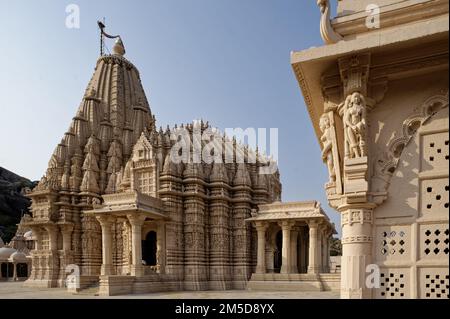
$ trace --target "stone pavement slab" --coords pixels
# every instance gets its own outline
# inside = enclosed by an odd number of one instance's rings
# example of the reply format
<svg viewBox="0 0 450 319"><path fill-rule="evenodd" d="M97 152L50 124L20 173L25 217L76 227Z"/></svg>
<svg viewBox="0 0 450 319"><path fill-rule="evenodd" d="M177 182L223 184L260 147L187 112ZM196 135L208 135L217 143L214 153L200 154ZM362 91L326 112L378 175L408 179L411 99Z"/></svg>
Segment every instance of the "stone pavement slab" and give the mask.
<svg viewBox="0 0 450 319"><path fill-rule="evenodd" d="M205 291L193 292L189 291L177 292L167 292L143 294L119 296L102 296L73 294L68 292L63 288L35 288L23 287L23 282L0 282L0 299L105 299L109 298L118 299L339 299L339 292L278 292L256 291L237 290L225 291Z"/></svg>

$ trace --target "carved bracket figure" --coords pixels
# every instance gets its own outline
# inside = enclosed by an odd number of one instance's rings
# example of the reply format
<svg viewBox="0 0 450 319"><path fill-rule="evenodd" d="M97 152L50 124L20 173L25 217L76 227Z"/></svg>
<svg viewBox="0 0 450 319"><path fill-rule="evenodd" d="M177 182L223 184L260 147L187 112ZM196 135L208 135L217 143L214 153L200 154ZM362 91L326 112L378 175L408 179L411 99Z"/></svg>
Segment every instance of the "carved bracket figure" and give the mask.
<svg viewBox="0 0 450 319"><path fill-rule="evenodd" d="M334 121L334 113L332 111L322 114L320 119L319 126L322 132L321 141L323 146L322 153L322 159L327 165L329 173L329 181L326 185L328 195L338 194L342 194L342 184L340 168L339 157Z"/></svg>
<svg viewBox="0 0 450 319"><path fill-rule="evenodd" d="M343 121L345 133L345 159L354 158L358 158L367 156L367 152L366 133L367 129L366 116L366 105L365 98L360 93L356 92L347 97L344 107Z"/></svg>

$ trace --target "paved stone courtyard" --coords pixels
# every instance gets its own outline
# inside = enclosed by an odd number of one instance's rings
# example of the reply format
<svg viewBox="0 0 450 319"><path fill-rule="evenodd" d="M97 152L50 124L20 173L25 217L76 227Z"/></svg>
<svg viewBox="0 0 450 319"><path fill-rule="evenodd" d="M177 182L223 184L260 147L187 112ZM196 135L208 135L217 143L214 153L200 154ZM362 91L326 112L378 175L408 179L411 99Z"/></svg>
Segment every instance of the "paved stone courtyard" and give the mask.
<svg viewBox="0 0 450 319"><path fill-rule="evenodd" d="M339 298L339 292L283 292L239 291L217 291L195 292L172 292L119 296L109 297L95 296L94 292L90 293L74 294L68 292L64 289L60 288L31 288L23 287L23 282L0 282L0 299L88 299L99 298L156 299L335 299Z"/></svg>

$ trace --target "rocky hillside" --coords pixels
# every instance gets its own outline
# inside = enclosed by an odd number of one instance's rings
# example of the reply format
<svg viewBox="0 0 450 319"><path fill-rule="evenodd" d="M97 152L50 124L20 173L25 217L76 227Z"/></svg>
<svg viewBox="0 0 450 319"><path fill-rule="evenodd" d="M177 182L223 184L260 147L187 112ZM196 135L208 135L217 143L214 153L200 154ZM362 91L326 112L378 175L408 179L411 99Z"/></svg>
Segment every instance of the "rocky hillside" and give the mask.
<svg viewBox="0 0 450 319"><path fill-rule="evenodd" d="M26 213L30 204L30 200L24 196L24 194L27 188L32 189L37 185L37 182L33 182L27 179L17 175L1 167L0 168L0 235L5 242L9 242L16 232L16 225L20 220L22 212Z"/></svg>

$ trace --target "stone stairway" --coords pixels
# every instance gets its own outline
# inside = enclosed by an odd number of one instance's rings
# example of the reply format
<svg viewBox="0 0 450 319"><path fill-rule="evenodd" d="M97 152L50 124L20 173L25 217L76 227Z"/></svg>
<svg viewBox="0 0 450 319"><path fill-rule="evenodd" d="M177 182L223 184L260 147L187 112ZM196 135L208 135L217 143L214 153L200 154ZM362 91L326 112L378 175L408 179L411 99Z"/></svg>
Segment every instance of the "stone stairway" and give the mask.
<svg viewBox="0 0 450 319"><path fill-rule="evenodd" d="M319 276L323 286L324 291L339 291L340 289L341 274L339 273L321 273Z"/></svg>
<svg viewBox="0 0 450 319"><path fill-rule="evenodd" d="M99 296L99 283L95 283L75 293L72 294L76 295L95 296Z"/></svg>

